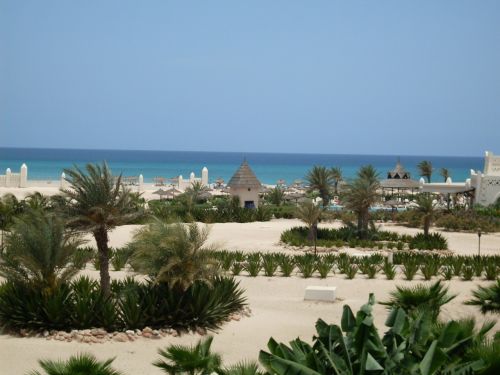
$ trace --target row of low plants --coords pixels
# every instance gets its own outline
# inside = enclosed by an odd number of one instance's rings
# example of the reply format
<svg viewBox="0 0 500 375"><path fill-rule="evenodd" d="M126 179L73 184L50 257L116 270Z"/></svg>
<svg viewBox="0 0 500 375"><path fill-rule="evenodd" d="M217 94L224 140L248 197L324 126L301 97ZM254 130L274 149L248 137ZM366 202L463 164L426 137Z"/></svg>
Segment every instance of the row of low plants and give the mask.
<svg viewBox="0 0 500 375"><path fill-rule="evenodd" d="M399 287L391 294L391 300L382 302L389 310L385 333L381 336L375 324L374 307L376 302L373 294L355 315L348 305L344 306L340 324L330 324L321 319L317 320L315 327L316 333L310 343L298 338L286 345L270 338L266 350L261 350L258 357L260 365L252 361L243 361L231 366L224 366L222 355L211 350L212 337L201 340L194 346L171 345L159 350L160 358L152 364L170 375L190 374L195 375L211 374L232 375L283 375L298 374L321 375L396 374L436 375L441 374L476 374L491 375L500 373L500 334L489 336L496 322L488 320L478 328L474 318L440 320L439 316L442 307L454 298L439 281L431 285L417 285L413 287ZM121 373L112 368L112 359L101 362L91 355L84 354L71 357L68 361L40 360L39 364L47 375L82 373L96 375L120 375ZM489 287L482 287L474 292L474 298L465 303L482 306L488 306L485 300L493 298L496 307L485 311L500 312L500 281Z"/></svg>
<svg viewBox="0 0 500 375"><path fill-rule="evenodd" d="M217 329L228 316L240 310L246 303L237 282L230 278L215 277L210 284L196 281L185 290L174 287L166 283L156 283L152 281L139 282L130 277L120 281L113 280L109 297L103 295L98 282L85 277L80 277L68 283L64 283L51 290L41 289L34 285L11 282L6 282L0 285L0 324L6 329L14 332L24 329L38 331L54 329L61 330L83 329L101 327L109 331L133 329L141 329L145 327L185 329L194 329L201 327L208 329Z"/></svg>
<svg viewBox="0 0 500 375"><path fill-rule="evenodd" d="M427 235L420 233L413 236L409 235L401 235L395 232L383 231L372 229L368 232L367 239L359 239L356 229L350 226L345 226L338 229L332 228L318 228L316 232L316 245L322 247L334 247L338 248L346 246L353 248L359 247L363 248L380 249L393 249L402 250L406 249L431 250L446 250L448 247L447 240L439 233L431 233ZM302 247L312 245L310 234L310 229L306 227L294 227L283 232L280 238L282 242L289 245Z"/></svg>
<svg viewBox="0 0 500 375"><path fill-rule="evenodd" d="M306 278L315 277L325 278L334 274L344 274L348 279L352 279L359 275L364 275L368 278L375 278L378 274L382 274L388 279L392 280L399 274L403 275L406 280L413 280L417 275L428 281L436 276L446 280L458 277L466 281L481 278L488 280L495 280L500 274L500 256L443 256L435 254L415 254L411 252L394 253L392 264L388 258L380 254L376 254L362 257L345 254L333 254L319 255L307 254L294 256L281 253L254 253L246 254L242 252L224 251L217 251L214 255L223 271L234 276L247 275L251 277L262 276L270 277L275 276L289 277L295 275Z"/></svg>

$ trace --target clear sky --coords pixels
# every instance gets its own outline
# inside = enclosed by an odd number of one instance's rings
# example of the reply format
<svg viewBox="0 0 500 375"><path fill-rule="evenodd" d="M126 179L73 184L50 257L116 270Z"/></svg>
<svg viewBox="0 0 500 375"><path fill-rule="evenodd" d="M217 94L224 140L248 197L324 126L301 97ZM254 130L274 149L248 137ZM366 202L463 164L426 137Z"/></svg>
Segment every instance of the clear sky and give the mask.
<svg viewBox="0 0 500 375"><path fill-rule="evenodd" d="M34 147L323 153L447 155L482 156L485 149L500 153L500 0L360 1L239 1L170 1L82 0L78 1L0 0L0 147Z"/></svg>

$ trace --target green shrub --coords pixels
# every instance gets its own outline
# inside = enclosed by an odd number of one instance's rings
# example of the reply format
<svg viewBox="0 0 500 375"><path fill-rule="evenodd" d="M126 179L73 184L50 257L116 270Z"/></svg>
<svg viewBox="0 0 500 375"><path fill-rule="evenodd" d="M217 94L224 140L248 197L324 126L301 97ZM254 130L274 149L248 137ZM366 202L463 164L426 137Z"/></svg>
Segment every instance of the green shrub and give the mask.
<svg viewBox="0 0 500 375"><path fill-rule="evenodd" d="M320 278L326 278L328 275L332 270L332 263L326 260L318 260L316 264L316 268L320 275Z"/></svg>
<svg viewBox="0 0 500 375"><path fill-rule="evenodd" d="M310 254L306 254L306 255L298 257L296 257L296 263L297 267L302 274L303 278L308 278L312 276L316 268L316 258Z"/></svg>
<svg viewBox="0 0 500 375"><path fill-rule="evenodd" d="M114 271L119 271L126 266L130 257L132 252L131 249L127 248L121 248L119 249L113 249L112 254L110 261L110 262L113 267Z"/></svg>
<svg viewBox="0 0 500 375"><path fill-rule="evenodd" d="M450 266L443 266L441 269L441 275L442 275L444 280L450 280L452 279L454 275L453 268Z"/></svg>
<svg viewBox="0 0 500 375"><path fill-rule="evenodd" d="M414 277L417 273L419 269L419 265L417 261L414 259L410 258L404 262L403 261L402 270L405 276L406 280L413 280Z"/></svg>
<svg viewBox="0 0 500 375"><path fill-rule="evenodd" d="M231 271L233 275L238 276L244 268L244 267L243 263L235 261L232 265L231 267Z"/></svg>
<svg viewBox="0 0 500 375"><path fill-rule="evenodd" d="M420 269L423 275L425 280L431 280L432 277L437 275L438 272L440 267L438 262L435 261L431 259L432 260L425 262L422 266L421 264Z"/></svg>
<svg viewBox="0 0 500 375"><path fill-rule="evenodd" d="M383 267L383 271L386 276L386 277L388 280L392 280L395 278L396 272L395 266L393 264L389 263L388 259L385 259L384 262Z"/></svg>
<svg viewBox="0 0 500 375"><path fill-rule="evenodd" d="M358 271L358 266L355 264L350 264L345 270L345 272L347 279L354 279Z"/></svg>
<svg viewBox="0 0 500 375"><path fill-rule="evenodd" d="M479 306L482 313L484 314L488 312L500 313L500 279L494 283L487 287L479 286L477 290L473 291L473 298L465 302L465 304L470 305Z"/></svg>
<svg viewBox="0 0 500 375"><path fill-rule="evenodd" d="M474 275L474 269L472 266L468 265L466 266L464 266L462 270L462 279L465 281L471 281Z"/></svg>
<svg viewBox="0 0 500 375"><path fill-rule="evenodd" d="M287 277L289 277L293 271L295 267L295 260L291 257L287 255L283 255L279 260L279 265L281 273L282 271L282 276Z"/></svg>
<svg viewBox="0 0 500 375"><path fill-rule="evenodd" d="M91 261L94 257L94 255L96 252L95 248L90 247L79 247L75 252L73 255L73 264L75 268L80 269L80 270L85 269L87 263Z"/></svg>
<svg viewBox="0 0 500 375"><path fill-rule="evenodd" d="M247 262L244 266L245 272L246 270L251 277L257 277L260 272L262 268L262 263L260 258L260 254L249 254L247 258Z"/></svg>
<svg viewBox="0 0 500 375"><path fill-rule="evenodd" d="M442 285L440 280L433 284L429 286L425 284L417 284L416 286L406 287L397 286L395 291L391 292L391 299L385 302L381 302L381 304L386 306L390 309L397 308L401 308L410 314L415 314L419 312L423 312L428 313L432 316L434 320L438 317L441 307L456 297L457 296L448 294L448 288Z"/></svg>
<svg viewBox="0 0 500 375"><path fill-rule="evenodd" d="M216 277L209 283L197 281L184 291L179 288L171 288L168 284L151 282L140 283L130 279L112 282L112 293L108 299L103 299L99 284L86 278L77 279L70 284L63 284L51 294L45 293L36 286L6 282L0 284L0 325L15 331L22 329L43 330L47 329L64 330L104 327L108 330L151 327L169 327L190 328L203 327L209 329L217 329L233 313L241 309L246 302L238 283L230 278Z"/></svg>
<svg viewBox="0 0 500 375"><path fill-rule="evenodd" d="M90 354L77 354L79 355L72 356L66 361L40 360L39 363L45 374L50 375L77 375L81 374L90 375L121 375L122 373L112 368L111 365L114 359L110 359L105 361L100 361ZM38 370L30 373L32 375L42 375Z"/></svg>
<svg viewBox="0 0 500 375"><path fill-rule="evenodd" d="M278 263L276 258L274 255L270 254L264 254L262 258L262 268L263 266L265 276L271 277L274 276L275 272L276 272L278 267Z"/></svg>
<svg viewBox="0 0 500 375"><path fill-rule="evenodd" d="M499 266L495 263L491 262L487 262L489 263L486 263L484 268L485 274L485 279L491 281L497 279L499 272Z"/></svg>
<svg viewBox="0 0 500 375"><path fill-rule="evenodd" d="M409 245L412 249L427 250L447 250L448 246L446 238L439 233L432 233L426 236L422 233L418 233L410 241Z"/></svg>

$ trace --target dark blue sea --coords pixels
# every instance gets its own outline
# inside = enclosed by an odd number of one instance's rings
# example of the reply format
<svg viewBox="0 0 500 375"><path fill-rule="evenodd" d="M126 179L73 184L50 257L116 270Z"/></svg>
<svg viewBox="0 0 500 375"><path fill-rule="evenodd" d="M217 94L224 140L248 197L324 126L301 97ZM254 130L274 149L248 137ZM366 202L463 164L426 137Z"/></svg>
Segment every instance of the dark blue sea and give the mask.
<svg viewBox="0 0 500 375"><path fill-rule="evenodd" d="M470 169L482 170L484 161L482 156L475 157L411 156L385 155L347 155L325 154L289 154L267 153L211 152L157 151L97 150L10 148L0 148L0 174L3 174L6 168L11 168L12 172L18 172L23 162L28 165L28 176L30 180L57 180L64 169L77 165L82 166L87 163L106 161L115 175L121 173L125 176L136 176L142 173L146 181L150 183L155 176L170 177L182 175L187 179L192 171L199 177L204 166L208 168L211 183L220 176L227 182L245 157L261 182L274 185L280 178L289 183L299 179L303 180L307 172L313 165L340 166L346 178L352 177L361 165L372 164L380 173L384 179L387 171L393 169L399 157L406 170L411 171L412 178L419 179L416 166L421 160L430 160L435 168L433 181L442 181L438 170L443 167L450 169L453 181L463 181L470 176Z"/></svg>

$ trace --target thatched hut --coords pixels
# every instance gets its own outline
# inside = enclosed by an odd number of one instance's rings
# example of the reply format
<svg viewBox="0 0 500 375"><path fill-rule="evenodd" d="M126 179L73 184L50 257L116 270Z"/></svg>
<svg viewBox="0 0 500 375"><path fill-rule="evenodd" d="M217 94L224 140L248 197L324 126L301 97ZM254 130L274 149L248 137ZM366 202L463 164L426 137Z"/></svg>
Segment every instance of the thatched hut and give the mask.
<svg viewBox="0 0 500 375"><path fill-rule="evenodd" d="M230 189L230 195L239 197L240 205L241 207L250 208L256 208L259 204L259 193L261 188L261 184L254 173L251 169L246 160L243 161L243 162L227 184Z"/></svg>

